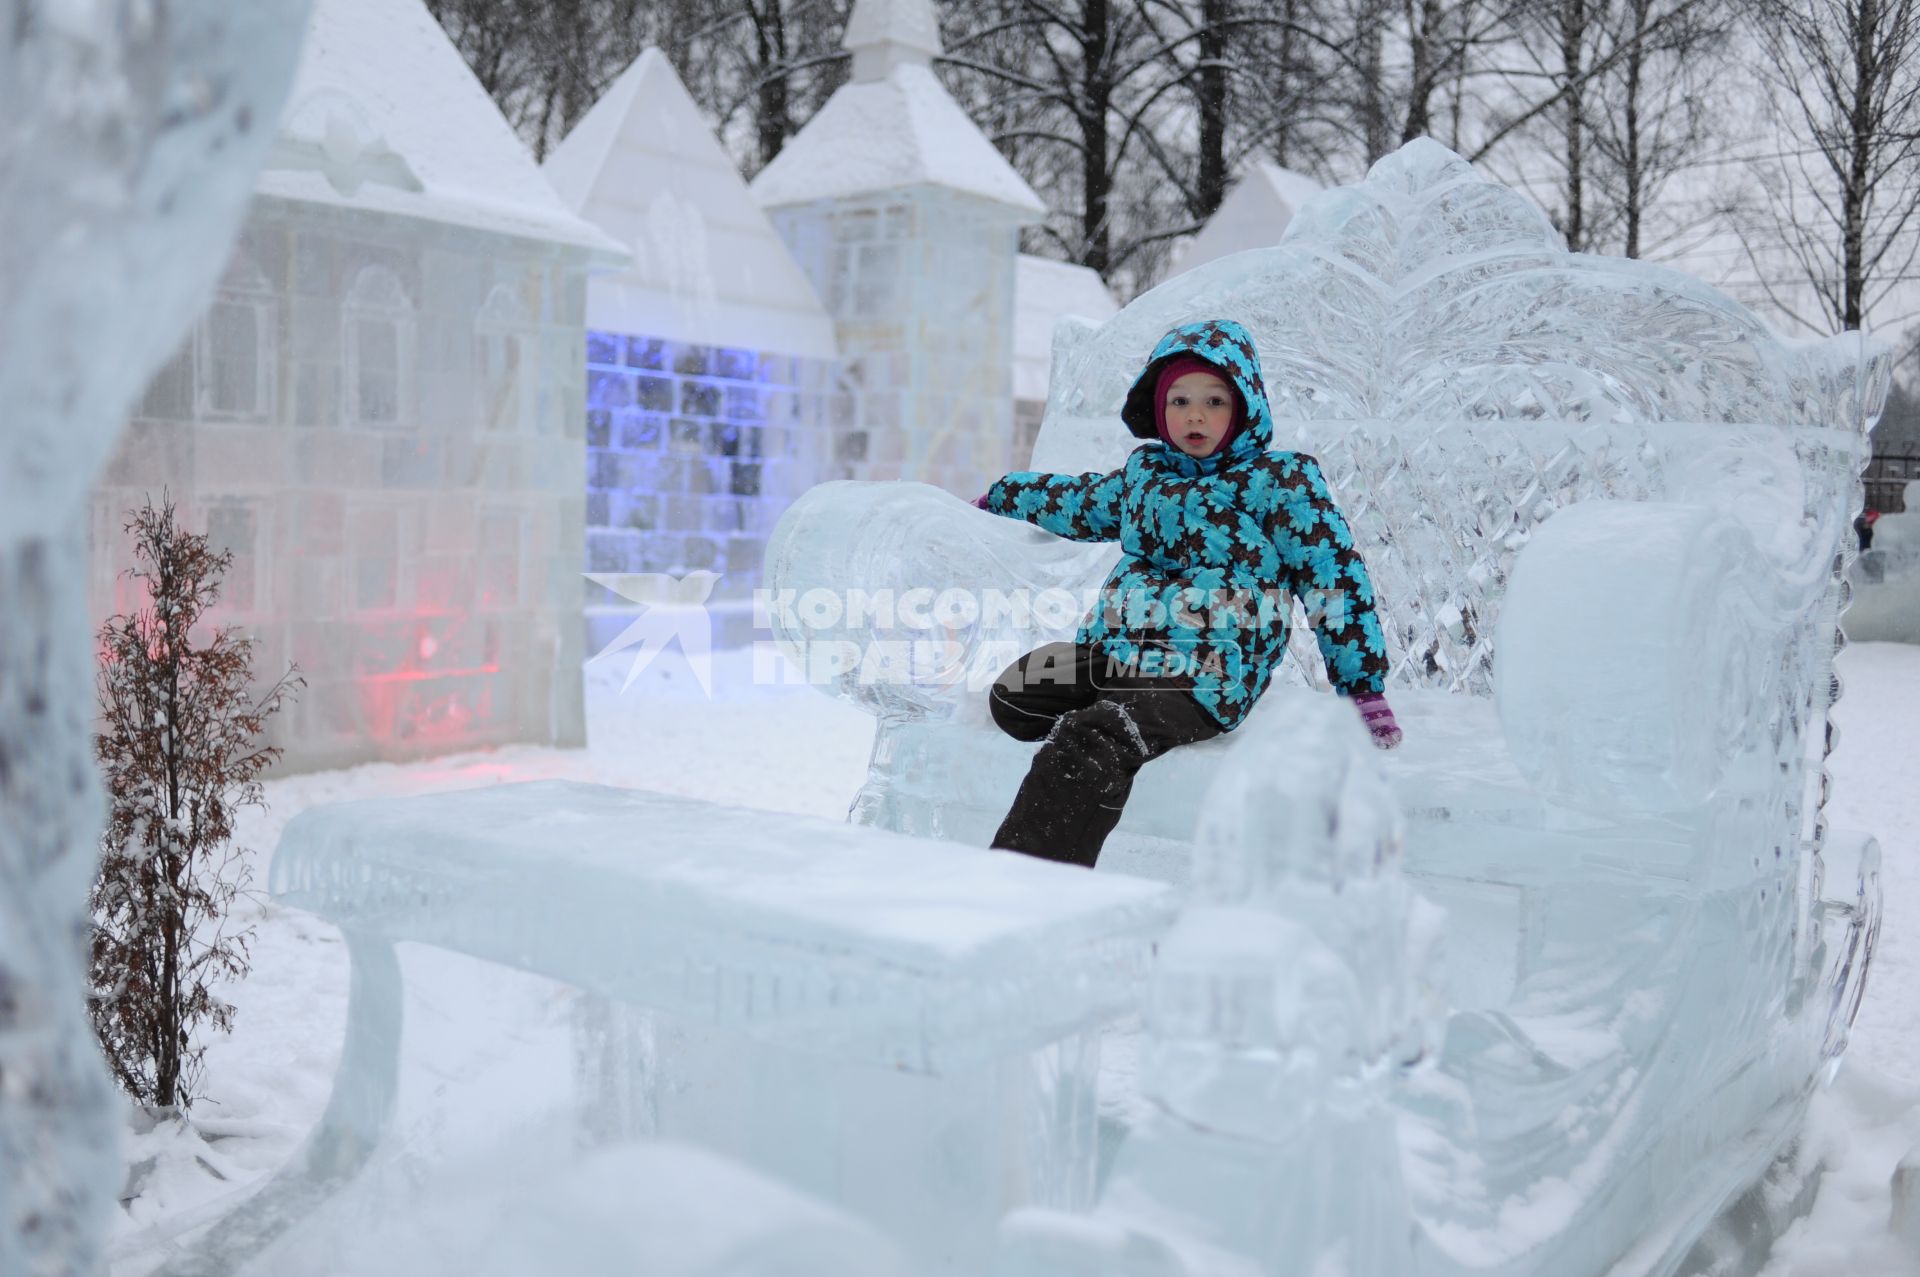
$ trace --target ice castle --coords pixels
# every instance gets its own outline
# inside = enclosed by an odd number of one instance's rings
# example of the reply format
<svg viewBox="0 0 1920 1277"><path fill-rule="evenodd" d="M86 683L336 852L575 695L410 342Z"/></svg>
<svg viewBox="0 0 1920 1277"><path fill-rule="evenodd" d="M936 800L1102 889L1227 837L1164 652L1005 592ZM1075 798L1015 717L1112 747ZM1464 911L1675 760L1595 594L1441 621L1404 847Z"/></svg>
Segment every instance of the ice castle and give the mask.
<svg viewBox="0 0 1920 1277"><path fill-rule="evenodd" d="M167 487L185 522L235 554L217 619L239 625L258 642L255 671L269 680L297 661L308 688L271 729L294 767L320 767L518 741L583 744L580 545L585 416L580 395L587 270L625 261L623 246L566 209L432 18L418 0L327 0L314 9L301 61L244 229L206 312L148 387L91 498L91 610L95 620L137 604L118 575L130 562L121 527L125 510Z"/></svg>
<svg viewBox="0 0 1920 1277"><path fill-rule="evenodd" d="M219 615L257 639L259 672L299 662L309 688L271 727L287 770L436 754L509 741L580 743L579 665L644 608L580 574L717 573L708 605L717 644L746 642L768 532L796 495L823 479L910 477L970 494L1028 457L1040 426L1053 322L1065 312L1103 320L1115 305L1092 271L1017 254L1017 228L1040 214L1040 202L945 93L927 64L938 43L929 5L861 3L846 35L854 77L749 189L662 55L651 49L628 68L538 169L422 4L320 0L252 212L209 309L145 392L92 501L91 605L96 622L125 607L123 512L163 486L235 562Z"/></svg>

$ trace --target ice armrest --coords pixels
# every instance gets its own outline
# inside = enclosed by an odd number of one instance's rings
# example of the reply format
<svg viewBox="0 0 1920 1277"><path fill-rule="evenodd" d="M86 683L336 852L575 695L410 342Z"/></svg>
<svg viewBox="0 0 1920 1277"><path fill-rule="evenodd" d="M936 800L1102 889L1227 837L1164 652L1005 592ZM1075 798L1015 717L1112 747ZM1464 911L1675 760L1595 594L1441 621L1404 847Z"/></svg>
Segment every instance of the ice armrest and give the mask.
<svg viewBox="0 0 1920 1277"><path fill-rule="evenodd" d="M1544 524L1518 558L1498 622L1494 695L1513 760L1547 801L1592 813L1674 814L1703 803L1722 785L1756 735L1748 721L1767 712L1770 672L1793 618L1791 602L1748 531L1722 513L1696 505L1591 501L1564 508Z"/></svg>
<svg viewBox="0 0 1920 1277"><path fill-rule="evenodd" d="M1084 593L1099 583L1118 547L1067 542L1019 521L985 513L940 489L923 483L834 481L809 489L782 515L769 540L764 578L769 617L776 640L829 691L887 719L948 718L972 686L972 694L1016 656L1041 642L1070 637L1084 611Z"/></svg>

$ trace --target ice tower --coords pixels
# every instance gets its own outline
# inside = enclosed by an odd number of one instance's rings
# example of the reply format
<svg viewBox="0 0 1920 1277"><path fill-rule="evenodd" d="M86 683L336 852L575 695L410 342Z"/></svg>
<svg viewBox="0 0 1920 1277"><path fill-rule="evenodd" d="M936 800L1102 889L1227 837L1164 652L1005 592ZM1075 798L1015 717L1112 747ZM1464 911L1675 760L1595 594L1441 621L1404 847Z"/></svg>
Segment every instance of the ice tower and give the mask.
<svg viewBox="0 0 1920 1277"><path fill-rule="evenodd" d="M767 531L794 495L814 483L829 446L823 409L837 354L832 321L664 55L649 48L621 75L547 160L543 169L566 204L633 252L628 269L592 278L587 291L587 498L585 568L596 573L715 571L711 612L723 626L722 641L744 637ZM640 609L593 584L587 602L589 651L602 651Z"/></svg>
<svg viewBox="0 0 1920 1277"><path fill-rule="evenodd" d="M1012 450L1012 332L1018 227L1041 218L1045 206L946 92L929 67L941 48L932 0L856 0L843 43L853 56L852 77L754 180L752 190L813 282L835 324L844 367L831 405L835 441L827 477L922 480L970 498L1006 469Z"/></svg>

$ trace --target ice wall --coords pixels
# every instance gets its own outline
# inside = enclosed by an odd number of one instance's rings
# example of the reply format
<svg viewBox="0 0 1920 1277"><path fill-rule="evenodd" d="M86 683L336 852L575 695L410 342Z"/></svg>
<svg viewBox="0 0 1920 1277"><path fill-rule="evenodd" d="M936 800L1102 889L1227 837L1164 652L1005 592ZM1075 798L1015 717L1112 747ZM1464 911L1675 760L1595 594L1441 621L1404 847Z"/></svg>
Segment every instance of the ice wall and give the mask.
<svg viewBox="0 0 1920 1277"><path fill-rule="evenodd" d="M305 5L301 0L262 0L236 7L210 0L45 5L7 0L0 3L0 209L7 231L0 244L0 500L0 1079L0 1273L46 1275L94 1271L99 1230L119 1176L112 1097L84 1015L84 904L102 812L91 756L92 646L86 629L85 518L87 488L112 446L130 401L204 301L248 196L290 73Z"/></svg>
<svg viewBox="0 0 1920 1277"><path fill-rule="evenodd" d="M834 362L742 348L590 330L587 342L587 414L586 569L593 573L719 573L709 604L721 645L747 641L752 636L749 598L757 586L768 534L785 506L815 482L830 444L823 415L836 368ZM639 614L633 603L594 583L586 595L589 652L600 652Z"/></svg>

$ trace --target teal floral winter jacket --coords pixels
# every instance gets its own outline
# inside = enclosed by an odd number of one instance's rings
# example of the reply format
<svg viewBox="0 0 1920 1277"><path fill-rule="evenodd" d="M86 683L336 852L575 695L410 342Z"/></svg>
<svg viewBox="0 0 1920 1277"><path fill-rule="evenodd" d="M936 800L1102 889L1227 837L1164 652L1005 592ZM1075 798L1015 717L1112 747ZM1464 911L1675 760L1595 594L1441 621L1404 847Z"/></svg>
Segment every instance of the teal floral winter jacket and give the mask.
<svg viewBox="0 0 1920 1277"><path fill-rule="evenodd" d="M992 484L986 507L1075 541L1120 541L1123 554L1101 589L1101 601L1076 634L1076 642L1103 650L1111 663L1137 672L1184 674L1193 678L1191 694L1226 731L1238 726L1261 695L1285 652L1293 598L1303 602L1333 685L1344 695L1382 692L1388 668L1371 579L1314 457L1271 449L1272 425L1254 344L1244 328L1229 320L1180 326L1160 341L1128 396L1121 417L1133 435L1146 439L1114 473L1056 474L1015 471ZM1164 362L1182 354L1202 357L1221 369L1239 393L1244 424L1215 456L1195 459L1159 439L1153 394Z"/></svg>

